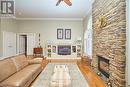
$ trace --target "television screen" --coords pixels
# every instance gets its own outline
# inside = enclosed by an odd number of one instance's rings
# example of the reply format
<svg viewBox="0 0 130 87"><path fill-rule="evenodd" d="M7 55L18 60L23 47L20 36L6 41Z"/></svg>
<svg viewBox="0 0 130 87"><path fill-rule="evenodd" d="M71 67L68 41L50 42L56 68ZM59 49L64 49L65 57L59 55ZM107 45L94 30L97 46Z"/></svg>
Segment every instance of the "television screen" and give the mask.
<svg viewBox="0 0 130 87"><path fill-rule="evenodd" d="M71 55L71 45L59 45L58 48L58 54L61 55Z"/></svg>

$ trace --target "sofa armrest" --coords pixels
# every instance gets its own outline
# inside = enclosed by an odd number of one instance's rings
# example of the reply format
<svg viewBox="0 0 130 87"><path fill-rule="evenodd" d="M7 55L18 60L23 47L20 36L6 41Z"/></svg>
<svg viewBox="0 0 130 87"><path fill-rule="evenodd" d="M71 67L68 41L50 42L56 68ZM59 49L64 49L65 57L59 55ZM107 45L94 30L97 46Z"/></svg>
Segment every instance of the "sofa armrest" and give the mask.
<svg viewBox="0 0 130 87"><path fill-rule="evenodd" d="M28 60L27 59L28 63L29 64L42 64L43 58L37 58Z"/></svg>

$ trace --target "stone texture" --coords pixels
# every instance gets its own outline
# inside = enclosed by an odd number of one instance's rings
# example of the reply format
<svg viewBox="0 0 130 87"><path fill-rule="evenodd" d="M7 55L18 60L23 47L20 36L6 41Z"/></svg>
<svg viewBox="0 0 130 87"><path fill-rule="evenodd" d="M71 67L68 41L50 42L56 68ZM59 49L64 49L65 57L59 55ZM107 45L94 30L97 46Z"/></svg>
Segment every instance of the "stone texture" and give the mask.
<svg viewBox="0 0 130 87"><path fill-rule="evenodd" d="M125 74L126 58L125 54L126 48L125 50L126 38L126 31L125 8L126 8L125 4L125 0L95 0L94 4L93 5L92 13L93 19L93 52L92 67L93 65L96 69L98 67L98 63L97 56L98 55L102 56L110 60L110 65L109 70L110 75L109 79L112 84L112 87L125 87ZM96 25L96 20L97 20L99 16L100 16L103 15L107 18L107 26L106 26L102 28L97 28Z"/></svg>

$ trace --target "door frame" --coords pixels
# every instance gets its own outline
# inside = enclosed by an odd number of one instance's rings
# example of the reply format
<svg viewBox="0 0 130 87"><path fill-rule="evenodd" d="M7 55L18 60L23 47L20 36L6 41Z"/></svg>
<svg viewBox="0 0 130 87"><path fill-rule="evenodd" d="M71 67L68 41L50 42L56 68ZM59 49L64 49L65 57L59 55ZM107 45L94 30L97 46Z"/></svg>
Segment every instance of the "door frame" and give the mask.
<svg viewBox="0 0 130 87"><path fill-rule="evenodd" d="M21 35L26 35L27 36L27 42L26 42L27 44L26 44L26 47L27 47L27 52L26 55L33 55L32 49L33 50L33 48L35 47L36 44L36 39L35 38L36 38L36 33L17 33L17 53L19 55L20 53L19 50L20 50L19 45L20 44L19 42L21 41L19 41L19 36L21 36ZM30 37L31 37L31 39L33 39L33 40L31 40L32 42L29 42L30 40L29 39L30 39ZM31 48L29 44L31 44L32 47ZM32 37L31 36L32 36ZM34 36L34 37L33 36ZM33 37L33 38L32 37Z"/></svg>

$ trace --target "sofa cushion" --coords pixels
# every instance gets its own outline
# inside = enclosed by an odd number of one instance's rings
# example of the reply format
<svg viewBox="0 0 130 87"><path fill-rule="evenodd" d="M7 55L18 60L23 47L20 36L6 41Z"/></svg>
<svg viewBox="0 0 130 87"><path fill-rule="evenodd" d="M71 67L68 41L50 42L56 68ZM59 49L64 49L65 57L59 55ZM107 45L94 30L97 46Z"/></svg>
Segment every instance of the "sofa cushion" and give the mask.
<svg viewBox="0 0 130 87"><path fill-rule="evenodd" d="M1 60L0 63L0 82L6 79L10 76L16 72L16 68L12 60L10 59L4 59L6 60Z"/></svg>
<svg viewBox="0 0 130 87"><path fill-rule="evenodd" d="M39 64L33 64L26 67L26 69L27 69L31 72L33 72L33 74L37 72L39 70L41 70L41 65Z"/></svg>
<svg viewBox="0 0 130 87"><path fill-rule="evenodd" d="M5 87L9 87L7 86L12 87L25 87L23 86L27 83L25 82L29 82L27 81L32 79L33 72L30 72L30 70L26 68L25 68L21 70L10 77L1 83L1 86Z"/></svg>
<svg viewBox="0 0 130 87"><path fill-rule="evenodd" d="M21 56L17 56L11 59L13 60L13 61L16 66L17 70L18 71L22 69L28 65L28 62L26 57L24 56L26 55L19 55Z"/></svg>
<svg viewBox="0 0 130 87"><path fill-rule="evenodd" d="M41 64L43 60L43 58L33 58L35 59L31 59L27 60L29 64Z"/></svg>
<svg viewBox="0 0 130 87"><path fill-rule="evenodd" d="M30 65L21 70L10 77L6 80L0 84L0 86L7 87L24 87L24 86L28 81L34 79L32 77L38 70L39 68L40 70L40 64L32 64L34 65Z"/></svg>
<svg viewBox="0 0 130 87"><path fill-rule="evenodd" d="M39 64L33 64L31 65L30 65L26 68L29 69L32 73L33 71L33 75L32 78L35 79L38 74L42 71L41 65Z"/></svg>

